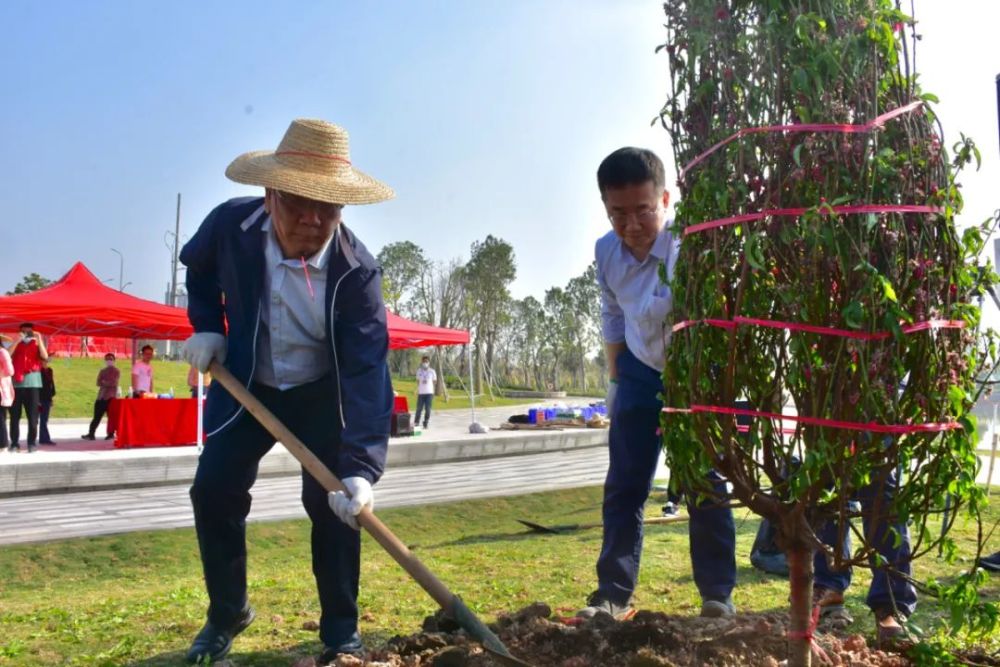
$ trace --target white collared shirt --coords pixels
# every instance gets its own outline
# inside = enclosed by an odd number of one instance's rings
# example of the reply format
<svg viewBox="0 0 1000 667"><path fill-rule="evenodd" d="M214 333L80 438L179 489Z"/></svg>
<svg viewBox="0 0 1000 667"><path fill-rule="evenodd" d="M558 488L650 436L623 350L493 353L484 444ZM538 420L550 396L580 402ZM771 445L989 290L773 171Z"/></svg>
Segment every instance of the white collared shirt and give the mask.
<svg viewBox="0 0 1000 667"><path fill-rule="evenodd" d="M602 333L605 341L611 343L625 342L632 354L649 367L662 372L665 362L665 351L672 330L666 320L672 308L672 295L669 286L662 281L659 274L660 265L665 263L667 280L672 278L680 243L668 229L671 223L667 220L644 261L639 262L612 230L597 241L595 249L597 277L602 292Z"/></svg>
<svg viewBox="0 0 1000 667"><path fill-rule="evenodd" d="M325 298L327 282L327 268L330 258L332 244L339 233L339 228L314 255L303 262L303 258L285 259L273 229L271 218L267 218L261 228L265 235L265 274L260 313L260 329L257 337L255 382L284 390L317 380L331 372L330 344L326 336Z"/></svg>

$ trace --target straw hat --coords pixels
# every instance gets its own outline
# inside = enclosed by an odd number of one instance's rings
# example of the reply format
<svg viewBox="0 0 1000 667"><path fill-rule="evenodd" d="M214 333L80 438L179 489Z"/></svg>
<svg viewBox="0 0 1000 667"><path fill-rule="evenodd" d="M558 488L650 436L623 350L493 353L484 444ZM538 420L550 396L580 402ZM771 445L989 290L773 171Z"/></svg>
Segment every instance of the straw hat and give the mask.
<svg viewBox="0 0 1000 667"><path fill-rule="evenodd" d="M393 199L395 194L390 187L353 167L350 160L348 132L342 128L322 120L296 119L290 125L276 151L252 151L238 157L226 168L226 176L235 182L272 188L318 201L340 204L368 204Z"/></svg>

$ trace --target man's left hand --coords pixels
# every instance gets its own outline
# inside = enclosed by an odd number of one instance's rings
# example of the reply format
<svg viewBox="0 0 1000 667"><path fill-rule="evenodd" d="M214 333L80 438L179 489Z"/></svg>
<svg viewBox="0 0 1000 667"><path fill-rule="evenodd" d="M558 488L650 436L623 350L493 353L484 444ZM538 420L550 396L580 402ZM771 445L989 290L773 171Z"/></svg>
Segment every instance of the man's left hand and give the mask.
<svg viewBox="0 0 1000 667"><path fill-rule="evenodd" d="M374 506L374 497L372 485L365 479L361 477L347 477L341 481L350 495L349 496L342 491L328 493L328 501L331 508L341 521L356 530L361 530L356 518L366 505L372 510Z"/></svg>

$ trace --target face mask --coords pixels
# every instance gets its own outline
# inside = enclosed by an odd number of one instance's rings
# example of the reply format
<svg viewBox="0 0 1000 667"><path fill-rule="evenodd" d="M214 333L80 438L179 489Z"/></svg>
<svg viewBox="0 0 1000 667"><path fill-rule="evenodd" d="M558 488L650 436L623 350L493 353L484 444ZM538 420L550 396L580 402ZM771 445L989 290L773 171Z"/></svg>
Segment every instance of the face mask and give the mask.
<svg viewBox="0 0 1000 667"><path fill-rule="evenodd" d="M23 333L21 335L23 343L24 342L28 342L32 340L32 335Z"/></svg>
<svg viewBox="0 0 1000 667"><path fill-rule="evenodd" d="M424 362L421 364L421 368L425 369L425 370L429 368L429 362Z"/></svg>
<svg viewBox="0 0 1000 667"><path fill-rule="evenodd" d="M106 360L106 366L109 367L113 367L115 363L114 360Z"/></svg>

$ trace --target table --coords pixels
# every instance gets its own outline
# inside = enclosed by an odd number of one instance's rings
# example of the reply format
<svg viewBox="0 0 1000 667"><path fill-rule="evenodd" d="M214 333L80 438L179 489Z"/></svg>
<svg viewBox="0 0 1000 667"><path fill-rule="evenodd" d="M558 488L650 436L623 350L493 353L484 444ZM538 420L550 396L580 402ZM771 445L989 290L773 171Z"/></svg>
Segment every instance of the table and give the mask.
<svg viewBox="0 0 1000 667"><path fill-rule="evenodd" d="M114 448L149 447L195 445L197 441L197 398L175 398L173 399L114 399L109 407L109 424L114 424L115 440Z"/></svg>

